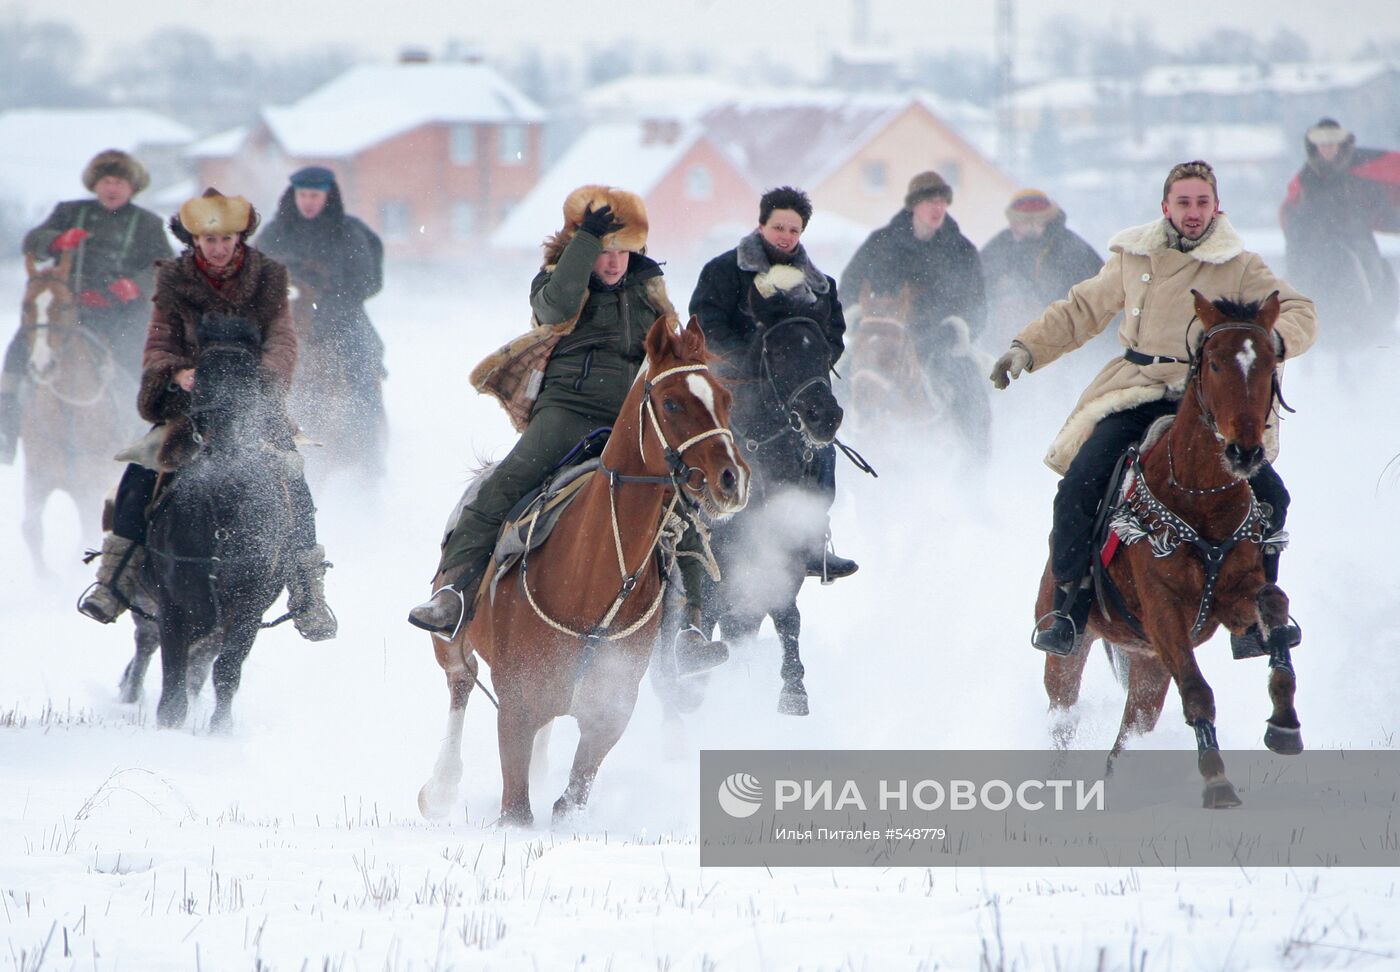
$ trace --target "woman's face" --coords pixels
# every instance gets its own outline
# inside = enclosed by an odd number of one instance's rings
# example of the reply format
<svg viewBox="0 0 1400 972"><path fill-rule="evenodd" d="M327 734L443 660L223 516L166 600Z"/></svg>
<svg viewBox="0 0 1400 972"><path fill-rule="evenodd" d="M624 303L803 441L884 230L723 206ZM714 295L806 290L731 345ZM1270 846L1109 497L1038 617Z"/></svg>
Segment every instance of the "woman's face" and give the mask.
<svg viewBox="0 0 1400 972"><path fill-rule="evenodd" d="M626 273L628 267L630 252L625 250L604 250L595 260L593 272L604 284L611 286L617 283Z"/></svg>
<svg viewBox="0 0 1400 972"><path fill-rule="evenodd" d="M320 215L326 204L328 196L328 192L324 190L305 188L295 188L294 196L296 207L303 218L311 220Z"/></svg>
<svg viewBox="0 0 1400 972"><path fill-rule="evenodd" d="M239 238L237 234L220 234L211 233L201 235L195 238L195 245L206 263L215 268L222 268L227 266L232 260L238 246Z"/></svg>
<svg viewBox="0 0 1400 972"><path fill-rule="evenodd" d="M804 226L800 215L793 209L775 209L770 214L767 220L759 226L760 233L765 241L776 250L785 253L793 252L798 245Z"/></svg>

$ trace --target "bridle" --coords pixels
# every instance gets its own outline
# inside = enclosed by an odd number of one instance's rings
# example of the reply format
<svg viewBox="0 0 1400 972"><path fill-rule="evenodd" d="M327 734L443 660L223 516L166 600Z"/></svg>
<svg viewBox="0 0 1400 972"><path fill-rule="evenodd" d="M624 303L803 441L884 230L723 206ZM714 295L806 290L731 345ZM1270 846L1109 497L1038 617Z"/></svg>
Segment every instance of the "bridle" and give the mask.
<svg viewBox="0 0 1400 972"><path fill-rule="evenodd" d="M782 419L776 430L766 436L744 435L744 447L750 453L756 453L760 448L788 435L796 435L802 439L804 461L810 461L817 445L811 438L796 406L797 400L815 386L825 386L830 392L831 386L828 369L799 383L790 393L784 396L776 381L770 362L768 342L775 333L787 326L799 326L812 332L828 350L828 361L830 357L829 345L817 322L810 317L793 315L761 328L756 345L760 377L776 406L768 410Z"/></svg>

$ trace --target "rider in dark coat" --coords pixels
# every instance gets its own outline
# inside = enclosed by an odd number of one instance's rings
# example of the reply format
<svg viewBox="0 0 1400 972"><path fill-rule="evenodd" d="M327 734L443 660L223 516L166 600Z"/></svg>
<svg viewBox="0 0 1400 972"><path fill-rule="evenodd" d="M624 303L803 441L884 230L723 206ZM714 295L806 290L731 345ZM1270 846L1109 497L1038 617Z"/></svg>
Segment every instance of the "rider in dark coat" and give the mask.
<svg viewBox="0 0 1400 972"><path fill-rule="evenodd" d="M245 244L257 224L257 214L243 197L227 197L210 188L203 196L185 202L170 223L172 232L188 247L179 258L160 264L137 404L142 417L163 428L158 454L128 467L117 490L113 531L104 538L97 583L81 599L78 610L98 621L111 624L129 605L131 590L145 552L146 516L161 472L174 473L186 458L195 438L187 415L199 356L197 325L210 312L242 316L257 326L262 336L260 368L264 383L277 395L285 395L294 377L298 341L287 306L287 273L285 267ZM304 478L298 475L285 481L292 510L291 567L288 578L289 608L298 631L311 641L334 637L337 624L324 599L325 550L316 540L313 502ZM283 413L268 431L269 444L284 451L294 451L293 428Z"/></svg>
<svg viewBox="0 0 1400 972"><path fill-rule="evenodd" d="M367 314L363 303L381 290L383 279L383 250L381 240L364 222L345 212L340 189L332 170L314 165L294 172L278 204L276 216L257 238L258 249L286 265L293 283L311 287L317 298L311 342L329 347L336 360L344 363L355 379L356 395L365 412L364 421L377 424L383 420L383 404L379 381L383 374L384 345Z"/></svg>
<svg viewBox="0 0 1400 972"><path fill-rule="evenodd" d="M75 251L71 288L78 303L79 322L91 333L108 344L123 377L133 381L139 366L148 304L153 286L155 261L173 255L159 217L130 201L150 183L143 165L127 153L113 149L99 153L86 166L82 181L94 198L60 202L43 224L29 231L23 242L23 253L39 260L60 256L64 251ZM29 344L23 331L19 331L8 345L0 378L0 464L13 461L20 422L20 392L26 370Z"/></svg>
<svg viewBox="0 0 1400 972"><path fill-rule="evenodd" d="M1065 296L1073 285L1096 275L1104 262L1092 246L1067 228L1064 211L1039 189L1024 189L1014 195L1006 210L1008 228L998 233L981 249L980 256L988 293L991 320L1001 325L1033 319L1045 306Z"/></svg>
<svg viewBox="0 0 1400 972"><path fill-rule="evenodd" d="M702 270L689 305L690 313L698 318L710 350L737 361L742 360L757 331L747 302L755 277L777 264L787 264L801 270L815 302L807 313L819 325L831 347L833 366L843 353L846 325L835 280L815 267L799 240L812 214L812 204L805 193L790 186L770 190L760 198L758 227L734 247L709 261ZM834 444L818 450L809 468L810 487L821 494L828 510L834 502L836 454ZM859 568L855 561L836 555L825 541L809 553L808 574L828 580L849 576Z"/></svg>
<svg viewBox="0 0 1400 972"><path fill-rule="evenodd" d="M982 267L976 247L961 233L957 223L947 212L954 190L936 171L917 174L909 183L904 208L884 227L875 231L856 251L842 276L841 287L849 299L859 300L867 287L873 296L897 298L903 286L911 288L914 342L926 371L935 382L948 388L952 407L973 449L982 455L987 450L990 433L990 411L972 347L986 324L986 300Z"/></svg>
<svg viewBox="0 0 1400 972"><path fill-rule="evenodd" d="M1357 172L1367 165L1383 165L1392 154L1356 148L1355 136L1331 118L1324 118L1308 130L1304 140L1307 162L1294 179L1281 211L1289 279L1301 290L1313 296L1322 323L1341 332L1369 335L1392 330L1400 301L1395 272L1379 251L1374 231L1400 232L1400 211L1381 182Z"/></svg>
<svg viewBox="0 0 1400 972"><path fill-rule="evenodd" d="M410 624L439 634L453 631L470 618L475 596L506 517L514 505L542 482L592 430L613 425L646 357L645 338L657 317L675 312L666 293L661 266L644 254L648 228L644 203L637 195L614 187L592 185L574 190L564 202L564 227L545 244L545 261L529 288L535 331L552 332L555 339L521 436L508 455L491 469L445 538L437 571L448 581L432 598L409 611ZM697 616L676 641L678 668L690 674L726 660L727 647L704 638L697 627L701 566L692 556L680 560L687 593L693 590ZM478 366L477 372L490 372L509 363L510 345ZM681 548L694 550L699 541L691 530ZM498 388L495 392L517 404L527 399Z"/></svg>

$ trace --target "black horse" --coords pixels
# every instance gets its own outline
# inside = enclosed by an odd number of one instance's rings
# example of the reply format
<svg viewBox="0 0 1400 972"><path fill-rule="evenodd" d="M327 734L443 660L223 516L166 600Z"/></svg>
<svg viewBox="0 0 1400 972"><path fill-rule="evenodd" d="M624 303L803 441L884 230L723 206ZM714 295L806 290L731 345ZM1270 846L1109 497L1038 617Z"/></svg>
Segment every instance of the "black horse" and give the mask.
<svg viewBox="0 0 1400 972"><path fill-rule="evenodd" d="M240 683L242 665L262 624L262 616L283 590L292 517L287 487L289 454L271 444L288 435L279 392L267 386L260 372L260 338L256 326L243 318L207 313L198 328L199 357L188 416L196 451L156 499L150 516L145 581L158 606L163 684L157 715L160 726L182 726L191 700L197 696L212 668L217 702L210 729L225 730L231 723L231 703Z"/></svg>
<svg viewBox="0 0 1400 972"><path fill-rule="evenodd" d="M776 289L767 297L751 287L748 301L758 332L746 352L721 367L734 396L730 419L735 440L751 470L749 502L743 511L715 526L710 540L722 579L707 584L702 628L711 633L717 623L724 638L731 640L751 638L767 616L772 618L783 647L782 682L777 710L788 715L808 715L809 709L799 645L801 618L795 599L807 574L808 554L825 541L826 505L815 485L821 464L830 462L829 453L844 414L831 389L832 349L819 324L810 315L811 293L800 287L791 291ZM663 701L682 711L699 702L680 685L675 692L662 691Z"/></svg>

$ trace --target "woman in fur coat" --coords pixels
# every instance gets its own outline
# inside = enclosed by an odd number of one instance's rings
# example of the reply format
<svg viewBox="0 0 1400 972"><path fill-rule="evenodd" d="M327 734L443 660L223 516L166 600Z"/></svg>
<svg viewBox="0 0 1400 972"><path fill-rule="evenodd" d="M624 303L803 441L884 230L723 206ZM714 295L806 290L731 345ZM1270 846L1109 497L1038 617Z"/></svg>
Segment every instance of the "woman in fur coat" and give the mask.
<svg viewBox="0 0 1400 972"><path fill-rule="evenodd" d="M261 369L265 382L284 395L293 378L297 354L297 338L288 310L287 269L246 244L259 219L252 206L242 196L227 197L210 188L203 196L185 202L170 223L171 232L187 247L177 259L161 263L156 278L154 305L144 352L138 407L141 417L163 427L160 448L152 467L129 465L118 488L113 532L104 538L97 582L79 603L79 611L103 623L111 623L126 610L144 553L147 508L152 500L160 471L177 471L193 447L188 411L199 353L196 328L205 313L215 312L244 317L255 323L263 335ZM335 636L337 624L324 599L325 550L316 540L313 503L304 478L298 475L287 482L293 515L289 605L297 629L307 640L324 640ZM293 451L293 425L284 417L268 435L274 447Z"/></svg>

